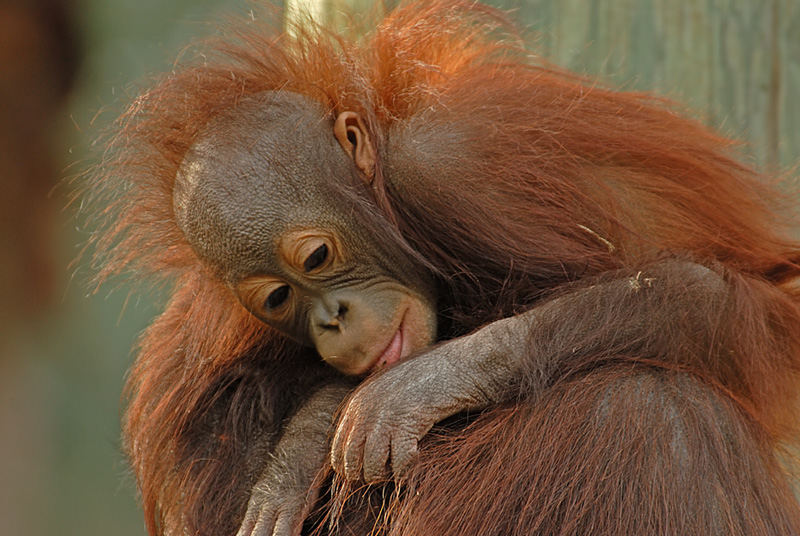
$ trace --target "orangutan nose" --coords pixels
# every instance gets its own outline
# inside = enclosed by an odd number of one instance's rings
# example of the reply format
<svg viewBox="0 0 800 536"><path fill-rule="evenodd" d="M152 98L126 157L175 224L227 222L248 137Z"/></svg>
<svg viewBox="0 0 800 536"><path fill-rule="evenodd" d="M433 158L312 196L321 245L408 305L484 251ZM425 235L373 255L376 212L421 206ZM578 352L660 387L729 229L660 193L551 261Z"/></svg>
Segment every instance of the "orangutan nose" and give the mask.
<svg viewBox="0 0 800 536"><path fill-rule="evenodd" d="M327 297L317 300L313 306L311 314L311 330L316 334L320 331L342 331L345 326L346 316L349 309L349 305L344 299L335 297Z"/></svg>

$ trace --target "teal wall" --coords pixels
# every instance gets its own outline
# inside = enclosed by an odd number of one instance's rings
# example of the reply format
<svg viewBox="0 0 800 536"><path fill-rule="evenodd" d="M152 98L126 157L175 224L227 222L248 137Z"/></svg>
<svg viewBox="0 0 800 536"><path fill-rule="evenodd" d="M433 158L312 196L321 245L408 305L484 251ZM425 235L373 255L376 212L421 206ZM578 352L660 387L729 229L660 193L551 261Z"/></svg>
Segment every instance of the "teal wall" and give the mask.
<svg viewBox="0 0 800 536"><path fill-rule="evenodd" d="M120 395L126 371L132 361L131 348L137 336L156 312L155 295L144 293L129 294L129 288L108 286L92 296L89 291L90 272L83 261L70 266L92 231L75 214L75 206L65 209L73 187L67 182L96 159L99 149L89 145L113 120L151 74L168 70L177 54L192 36L207 34L223 2L217 0L79 0L75 12L83 44L83 64L67 108L53 120L52 128L58 132L54 150L65 182L50 194L56 198L56 239L52 247L57 264L54 296L49 309L0 337L0 534L11 536L78 535L144 536L144 522L135 497L135 486L120 450ZM2 304L10 310L15 304Z"/></svg>
<svg viewBox="0 0 800 536"><path fill-rule="evenodd" d="M58 299L38 319L17 328L0 361L0 533L12 535L77 534L143 535L144 531L134 489L119 448L119 396L135 338L156 311L157 296L144 292L131 295L124 285L87 296L89 272L84 263L67 267L91 232L69 208L58 215L54 252L62 268L57 274ZM499 1L495 3L512 9L526 27L538 51L558 63L581 72L601 75L614 84L629 88L650 90L688 104L697 116L746 142L744 149L761 166L793 166L800 155L800 0L559 0ZM206 20L219 21L219 13L249 8L245 0L82 0L77 11L85 43L85 58L79 82L68 109L53 120L60 133L55 149L68 177L96 158L89 145L152 74L167 70L188 38L211 32ZM52 194L65 206L70 187L61 187Z"/></svg>

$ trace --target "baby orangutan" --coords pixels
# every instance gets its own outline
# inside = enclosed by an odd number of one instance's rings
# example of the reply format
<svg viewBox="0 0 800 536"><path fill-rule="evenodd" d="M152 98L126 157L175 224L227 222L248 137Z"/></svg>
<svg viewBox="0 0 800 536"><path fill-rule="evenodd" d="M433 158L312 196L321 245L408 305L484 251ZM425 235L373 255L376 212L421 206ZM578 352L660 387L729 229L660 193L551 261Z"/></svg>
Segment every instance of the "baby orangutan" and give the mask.
<svg viewBox="0 0 800 536"><path fill-rule="evenodd" d="M779 448L795 442L800 343L799 244L782 228L773 193L756 173L727 155L727 141L640 95L615 92L532 60L512 43L501 14L470 2L424 2L402 5L367 38L356 41L312 28L273 41L254 24L238 29L239 39L199 64L179 69L138 100L129 114L102 187L121 192L110 231L100 242L113 256L108 272L133 264L175 283L166 311L147 329L129 384L125 436L152 534L385 534L389 535L672 534L778 535L800 532L800 513Z"/></svg>

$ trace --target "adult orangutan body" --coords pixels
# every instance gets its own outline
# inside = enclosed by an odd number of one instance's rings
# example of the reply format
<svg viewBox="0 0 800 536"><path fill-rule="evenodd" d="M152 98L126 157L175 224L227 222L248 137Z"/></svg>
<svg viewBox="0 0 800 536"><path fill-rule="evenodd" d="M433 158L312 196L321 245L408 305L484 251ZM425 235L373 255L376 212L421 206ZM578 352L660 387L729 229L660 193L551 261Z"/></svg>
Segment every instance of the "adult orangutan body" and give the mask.
<svg viewBox="0 0 800 536"><path fill-rule="evenodd" d="M249 26L215 59L173 73L132 107L106 177L121 176L127 192L103 245L115 256L109 272L134 263L176 282L168 308L147 331L129 383L125 435L152 534L298 534L314 503L323 508L305 524L331 531L400 534L786 534L800 532L800 512L776 449L795 440L796 383L800 364L800 297L791 283L800 273L800 245L784 237L768 190L754 172L726 156L727 142L643 96L611 92L552 68L537 66L505 38L500 16L481 6L423 3L396 10L366 41L355 43L312 30L273 42ZM334 501L314 499L329 461L334 473Z"/></svg>

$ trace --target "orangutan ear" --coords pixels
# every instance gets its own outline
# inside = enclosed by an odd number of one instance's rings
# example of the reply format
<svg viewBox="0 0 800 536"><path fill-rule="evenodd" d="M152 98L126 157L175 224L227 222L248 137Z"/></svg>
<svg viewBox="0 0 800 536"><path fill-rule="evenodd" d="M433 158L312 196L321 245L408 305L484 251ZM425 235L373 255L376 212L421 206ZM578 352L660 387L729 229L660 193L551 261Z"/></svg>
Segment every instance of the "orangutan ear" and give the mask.
<svg viewBox="0 0 800 536"><path fill-rule="evenodd" d="M365 176L370 183L374 178L376 159L373 143L359 114L351 111L344 111L336 118L334 126L334 134L344 150L353 160L357 167Z"/></svg>

